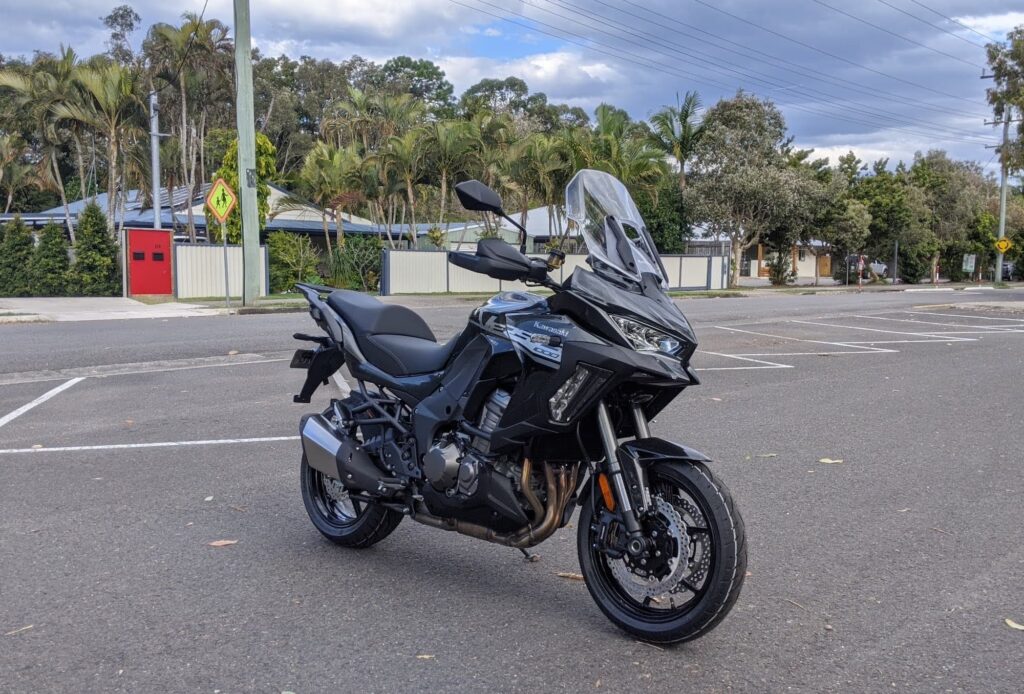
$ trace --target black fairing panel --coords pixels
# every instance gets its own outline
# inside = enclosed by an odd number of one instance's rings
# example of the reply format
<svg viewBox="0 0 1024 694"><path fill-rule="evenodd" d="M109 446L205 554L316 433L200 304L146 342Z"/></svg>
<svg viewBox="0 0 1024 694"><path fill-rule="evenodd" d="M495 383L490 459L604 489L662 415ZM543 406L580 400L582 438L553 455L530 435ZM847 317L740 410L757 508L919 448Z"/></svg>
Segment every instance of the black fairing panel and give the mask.
<svg viewBox="0 0 1024 694"><path fill-rule="evenodd" d="M685 344L682 356L685 365L698 344L695 333L685 316L672 299L668 296L654 283L646 280L643 286L630 288L618 285L583 268L577 268L563 286L567 291L559 292L548 301L552 310L572 316L582 324L591 326L604 337L615 343L622 344L623 340L617 330L603 314L607 313L631 317L646 324L666 329L680 339Z"/></svg>

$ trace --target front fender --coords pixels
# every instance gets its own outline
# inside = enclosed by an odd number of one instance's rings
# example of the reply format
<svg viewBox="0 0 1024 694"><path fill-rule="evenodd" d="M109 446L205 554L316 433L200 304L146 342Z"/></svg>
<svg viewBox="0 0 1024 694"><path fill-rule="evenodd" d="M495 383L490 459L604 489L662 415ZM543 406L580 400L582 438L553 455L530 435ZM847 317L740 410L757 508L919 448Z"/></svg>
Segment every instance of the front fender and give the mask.
<svg viewBox="0 0 1024 694"><path fill-rule="evenodd" d="M646 438L624 442L618 448L618 455L621 463L629 461L646 468L663 462L682 461L705 463L712 462L709 457L695 449L658 438Z"/></svg>

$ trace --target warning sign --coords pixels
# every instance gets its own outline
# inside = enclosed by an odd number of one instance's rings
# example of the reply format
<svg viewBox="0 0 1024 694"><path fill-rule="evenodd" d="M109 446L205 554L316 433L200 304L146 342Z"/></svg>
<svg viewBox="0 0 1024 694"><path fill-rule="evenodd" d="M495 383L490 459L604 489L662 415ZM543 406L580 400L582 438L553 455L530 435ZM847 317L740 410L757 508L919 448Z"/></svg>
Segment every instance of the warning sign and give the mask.
<svg viewBox="0 0 1024 694"><path fill-rule="evenodd" d="M1013 246L1012 242L1007 238L1000 238L995 243L995 247L998 252L1004 254L1008 252Z"/></svg>
<svg viewBox="0 0 1024 694"><path fill-rule="evenodd" d="M206 200L206 206L217 220L223 225L237 203L237 197L230 187L223 178L218 178L211 188Z"/></svg>

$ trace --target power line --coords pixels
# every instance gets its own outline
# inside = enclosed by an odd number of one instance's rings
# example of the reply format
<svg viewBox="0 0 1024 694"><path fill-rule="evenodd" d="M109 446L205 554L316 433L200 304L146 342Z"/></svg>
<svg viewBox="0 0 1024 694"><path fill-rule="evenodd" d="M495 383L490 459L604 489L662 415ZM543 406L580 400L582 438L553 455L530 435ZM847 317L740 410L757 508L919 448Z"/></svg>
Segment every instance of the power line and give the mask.
<svg viewBox="0 0 1024 694"><path fill-rule="evenodd" d="M834 59L899 82L943 96L971 103L976 103L971 99L932 88L913 81L898 77L856 62L837 54L825 50L803 41L789 36L717 7L704 0L693 0L693 1L710 9L757 28L790 42Z"/></svg>
<svg viewBox="0 0 1024 694"><path fill-rule="evenodd" d="M473 5L469 5L459 0L450 0L450 2L522 28L556 38L592 51L623 60L659 72L702 84L709 85L728 90L736 89L735 85L726 84L710 78L671 69L661 64L655 63L635 54L612 46L617 52L598 47L608 45L579 34L546 23L483 0L475 0L489 7L527 19L533 24L546 27L552 31L546 31L535 26L511 19L504 15L496 14ZM890 130L907 132L920 136L922 132L889 126L881 126L877 123L821 111L799 103L788 102L777 99L783 105L818 116L823 116L860 125L876 128L883 127ZM946 137L943 141L958 142L977 145L981 142L954 137ZM582 40L578 41L567 38L564 33Z"/></svg>
<svg viewBox="0 0 1024 694"><path fill-rule="evenodd" d="M917 0L910 0L911 2L949 21L982 37L988 42L993 42L992 38L983 33L978 31L954 18L948 16Z"/></svg>
<svg viewBox="0 0 1024 694"><path fill-rule="evenodd" d="M984 49L985 45L971 41L957 33L953 32L938 24L931 22L916 15L885 0L876 0L880 3L894 10L912 18L919 22L936 29L970 45L975 47Z"/></svg>
<svg viewBox="0 0 1024 694"><path fill-rule="evenodd" d="M921 47L932 52L973 67L984 69L984 65L966 60L954 55L927 45L864 19L839 8L833 6L826 3L822 0L812 0L813 2L836 12L849 18L914 45Z"/></svg>
<svg viewBox="0 0 1024 694"><path fill-rule="evenodd" d="M839 86L844 84L851 88L871 96L885 95L895 102L917 106L947 114L952 113L973 118L981 118L985 116L949 107L945 104L922 100L882 89L875 86L857 82L830 74L731 40L723 36L682 21L671 16L651 9L629 0L623 0L624 3L654 16L719 40L740 49L730 49L699 38L686 31L680 33L721 49L748 58L752 58L751 54L786 65L792 66L805 76L817 75L821 79ZM602 0L591 0L625 15L635 17L655 26L662 26L658 22L633 15ZM928 88L920 86L923 90Z"/></svg>
<svg viewBox="0 0 1024 694"><path fill-rule="evenodd" d="M829 103L872 118L887 120L897 125L913 127L918 124L942 130L964 137L979 137L975 132L925 120L909 121L903 116L852 106L843 96L830 93L822 90L818 93L804 89L802 85L780 85L775 76L755 70L745 71L744 66L722 61L726 65L731 65L739 69L724 67L725 71L739 74L752 80L767 85L772 89L788 90L810 98ZM604 21L603 16L580 10L573 13L594 20L628 34L649 44L653 41L684 55L693 55L686 46L679 44L669 44L648 33L637 33L625 28L618 23ZM562 19L576 22L575 17L570 17L539 7L529 0L522 0L530 5ZM691 62L677 57L675 53L653 50L671 59ZM564 7L567 5L560 0L544 0L549 3ZM622 38L600 29L595 30L617 39ZM710 62L699 58L696 59L703 63ZM716 72L720 71L712 68Z"/></svg>

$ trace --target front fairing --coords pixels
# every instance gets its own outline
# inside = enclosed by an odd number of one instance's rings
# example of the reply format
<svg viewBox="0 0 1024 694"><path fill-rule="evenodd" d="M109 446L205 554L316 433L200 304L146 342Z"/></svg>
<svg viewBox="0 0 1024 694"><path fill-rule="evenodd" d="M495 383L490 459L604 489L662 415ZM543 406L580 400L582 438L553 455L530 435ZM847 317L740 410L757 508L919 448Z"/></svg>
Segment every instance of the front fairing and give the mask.
<svg viewBox="0 0 1024 694"><path fill-rule="evenodd" d="M631 283L619 285L583 268L577 268L563 286L562 292L554 298L554 303L564 292L578 297L607 315L601 320L604 336L614 342L628 346L627 342L607 316L616 315L625 316L672 334L682 342L683 346L678 357L684 367L688 366L690 358L698 343L692 327L680 309L662 290L656 281L646 281L640 285ZM572 303L564 299L562 303Z"/></svg>

